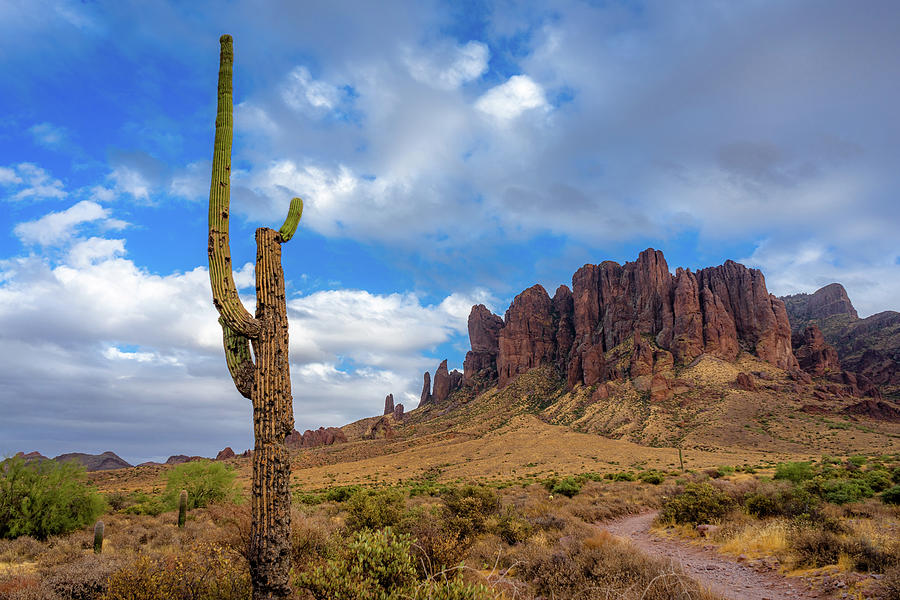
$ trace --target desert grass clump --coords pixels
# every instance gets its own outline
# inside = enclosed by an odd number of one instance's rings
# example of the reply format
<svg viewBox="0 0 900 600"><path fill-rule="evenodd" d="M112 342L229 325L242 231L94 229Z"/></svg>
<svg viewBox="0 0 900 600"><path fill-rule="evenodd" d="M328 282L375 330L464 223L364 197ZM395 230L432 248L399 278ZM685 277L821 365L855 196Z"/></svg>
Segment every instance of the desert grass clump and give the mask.
<svg viewBox="0 0 900 600"><path fill-rule="evenodd" d="M43 575L43 586L54 593L61 600L93 600L102 596L108 590L108 578L122 566L122 560L116 557L93 555L88 554L69 562L58 565L50 569L45 569Z"/></svg>

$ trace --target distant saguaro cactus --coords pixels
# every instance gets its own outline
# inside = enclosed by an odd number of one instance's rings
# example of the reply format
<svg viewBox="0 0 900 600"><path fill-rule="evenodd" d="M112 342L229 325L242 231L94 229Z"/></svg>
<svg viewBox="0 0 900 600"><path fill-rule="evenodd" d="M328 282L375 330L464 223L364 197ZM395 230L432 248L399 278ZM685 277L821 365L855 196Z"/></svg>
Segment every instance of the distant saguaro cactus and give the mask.
<svg viewBox="0 0 900 600"><path fill-rule="evenodd" d="M94 531L93 550L95 554L101 554L103 545L104 531L105 527L103 521L99 521L95 524Z"/></svg>
<svg viewBox="0 0 900 600"><path fill-rule="evenodd" d="M179 528L183 528L185 524L186 520L187 508L188 494L186 490L182 490L179 497L178 515L178 519L177 523Z"/></svg>
<svg viewBox="0 0 900 600"><path fill-rule="evenodd" d="M284 278L281 262L281 244L290 240L297 228L302 212L302 201L298 198L292 199L286 221L279 231L259 227L255 234L257 245L256 270L256 315L251 316L240 301L233 279L228 230L233 109L232 88L233 49L231 35L222 35L221 40L217 109L209 209L209 236L208 240L209 272L214 304L220 316L227 365L238 392L252 401L254 436L251 512L250 565L253 600L283 598L290 594L289 577L291 555L290 534L290 462L284 439L294 428L288 354L288 324L286 310Z"/></svg>

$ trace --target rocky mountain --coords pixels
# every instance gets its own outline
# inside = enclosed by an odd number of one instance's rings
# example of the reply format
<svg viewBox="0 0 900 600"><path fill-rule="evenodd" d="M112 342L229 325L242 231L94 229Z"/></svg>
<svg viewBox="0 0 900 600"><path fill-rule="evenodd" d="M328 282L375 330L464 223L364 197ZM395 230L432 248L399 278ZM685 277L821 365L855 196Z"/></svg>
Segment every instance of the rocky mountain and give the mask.
<svg viewBox="0 0 900 600"><path fill-rule="evenodd" d="M890 395L900 395L900 312L886 311L861 319L842 285L838 283L832 283L811 294L798 294L783 297L791 326L796 336L813 324L819 329L825 341L834 347L843 369L864 376Z"/></svg>
<svg viewBox="0 0 900 600"><path fill-rule="evenodd" d="M81 453L68 453L57 456L52 459L58 462L72 460L79 462L90 472L95 471L110 470L131 467L132 465L122 459L113 452L108 451L97 455Z"/></svg>
<svg viewBox="0 0 900 600"><path fill-rule="evenodd" d="M767 291L762 273L731 261L695 272L679 268L673 276L661 251L647 249L634 261L620 265L612 261L585 265L572 276L572 288L560 285L552 298L541 285L535 285L516 296L502 320L480 305L473 307L468 320L472 350L466 355L464 381L468 383L490 379L494 373L501 389L518 375L538 366L552 365L565 375L569 390L580 384L590 386L614 380L645 378L640 387L654 388L663 395L669 383L663 373L687 365L703 354L733 362L743 350L774 366L792 372L800 368L792 349L791 329L784 303Z"/></svg>

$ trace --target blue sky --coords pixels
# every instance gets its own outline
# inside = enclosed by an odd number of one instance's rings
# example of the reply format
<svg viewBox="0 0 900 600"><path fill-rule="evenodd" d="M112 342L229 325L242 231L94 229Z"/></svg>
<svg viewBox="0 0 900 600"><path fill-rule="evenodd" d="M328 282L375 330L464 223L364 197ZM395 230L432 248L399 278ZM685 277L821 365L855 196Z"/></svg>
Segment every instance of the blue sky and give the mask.
<svg viewBox="0 0 900 600"><path fill-rule="evenodd" d="M0 4L0 216L0 338L7 357L0 365L0 453L113 450L133 461L251 446L250 409L228 380L206 279L206 216L220 34L235 36L235 118L232 249L243 285L251 282L255 227L279 226L293 194L307 201L300 232L283 250L290 300L295 411L298 429L341 424L377 412L388 392L411 409L421 387L421 374L445 358L459 369L467 346L465 320L472 303L484 302L501 316L515 294L538 281L551 292L585 262L629 261L649 245L664 251L670 266L697 268L735 259L763 270L774 294L810 292L832 281L843 282L862 315L899 308L898 224L900 44L893 30L900 14L896 2L867 2L865 12L843 2L267 2L87 2L14 0Z"/></svg>

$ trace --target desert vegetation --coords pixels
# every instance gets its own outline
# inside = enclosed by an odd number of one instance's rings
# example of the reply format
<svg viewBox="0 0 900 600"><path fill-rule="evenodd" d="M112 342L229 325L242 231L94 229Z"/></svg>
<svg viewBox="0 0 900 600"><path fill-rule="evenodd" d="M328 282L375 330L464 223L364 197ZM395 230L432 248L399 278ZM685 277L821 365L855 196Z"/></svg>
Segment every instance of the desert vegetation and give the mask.
<svg viewBox="0 0 900 600"><path fill-rule="evenodd" d="M605 474L587 473L484 484L442 479L437 469L396 485L336 486L318 489L293 488L290 580L296 597L321 599L366 598L715 598L671 563L644 555L628 542L607 533L597 524L631 514L658 509L657 529L661 534L699 540L696 525L712 525L702 543L714 545L722 552L806 578L824 589L840 585L863 591L866 597L896 598L900 549L896 540L900 519L896 493L900 471L898 457L857 457L839 461L826 457L818 462L729 467L692 472L635 469ZM93 520L40 539L28 534L7 534L0 542L0 597L15 599L240 599L250 598L251 514L228 471L209 468L216 463L189 463L173 469L156 483L156 491L101 495L87 488L105 506L103 550L95 554ZM184 528L178 528L176 489L207 490L209 502L193 501ZM40 467L7 460L8 465L37 472Z"/></svg>

